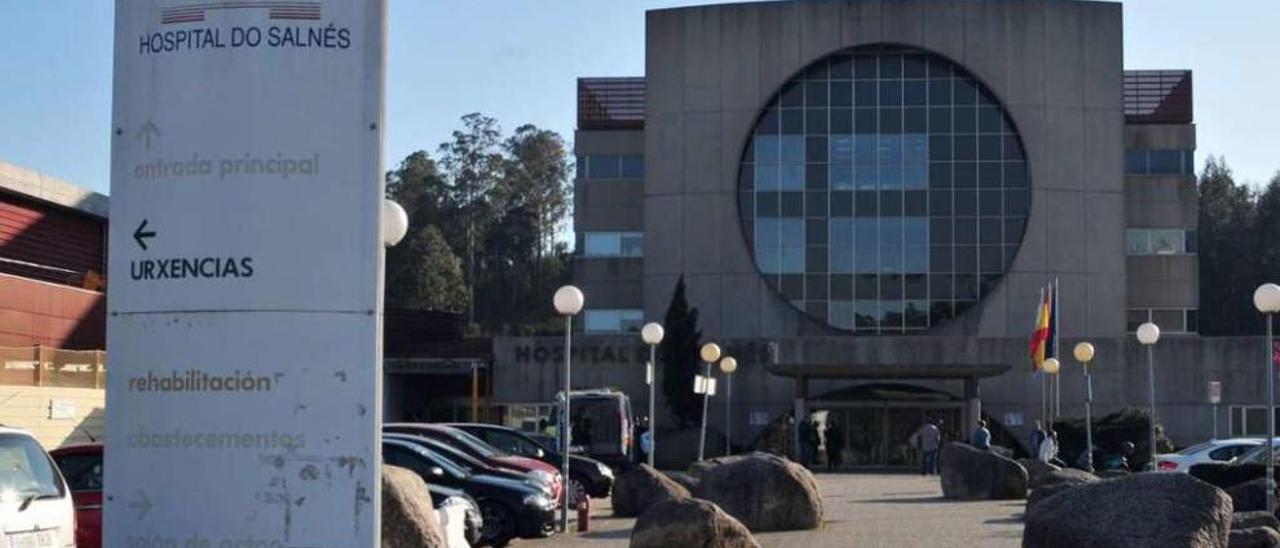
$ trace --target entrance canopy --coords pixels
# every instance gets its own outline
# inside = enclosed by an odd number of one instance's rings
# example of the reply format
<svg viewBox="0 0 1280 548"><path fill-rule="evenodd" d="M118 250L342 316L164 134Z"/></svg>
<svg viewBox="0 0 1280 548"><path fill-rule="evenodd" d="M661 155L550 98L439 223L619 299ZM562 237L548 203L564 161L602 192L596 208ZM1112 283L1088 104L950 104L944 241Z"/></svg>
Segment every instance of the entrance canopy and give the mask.
<svg viewBox="0 0 1280 548"><path fill-rule="evenodd" d="M768 365L767 370L774 374L789 377L818 378L896 379L938 379L981 378L1001 375L1010 369L1010 365L998 363L982 364L945 364L941 363L919 364L893 363L832 363L781 363Z"/></svg>

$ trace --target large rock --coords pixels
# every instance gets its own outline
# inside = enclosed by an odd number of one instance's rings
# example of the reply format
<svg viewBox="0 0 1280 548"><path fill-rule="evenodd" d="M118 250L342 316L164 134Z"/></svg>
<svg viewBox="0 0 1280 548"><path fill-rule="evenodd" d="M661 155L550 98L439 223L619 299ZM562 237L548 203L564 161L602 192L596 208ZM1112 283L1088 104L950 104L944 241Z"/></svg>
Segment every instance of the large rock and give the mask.
<svg viewBox="0 0 1280 548"><path fill-rule="evenodd" d="M1053 471L1061 470L1062 468L1058 466L1044 462L1038 459L1026 458L1016 460L1027 470L1029 479L1029 485L1032 489L1039 487L1042 476L1047 473Z"/></svg>
<svg viewBox="0 0 1280 548"><path fill-rule="evenodd" d="M1041 476L1039 485L1033 484L1033 488L1054 485L1064 483L1075 485L1100 481L1098 477L1090 473L1081 470L1068 468L1052 471Z"/></svg>
<svg viewBox="0 0 1280 548"><path fill-rule="evenodd" d="M1248 528L1232 530L1229 535L1228 548L1272 548L1280 544L1280 532L1271 527L1265 526L1257 526Z"/></svg>
<svg viewBox="0 0 1280 548"><path fill-rule="evenodd" d="M431 498L426 484L417 473L404 468L384 464L382 475L381 541L383 548L446 548L445 537L431 503Z"/></svg>
<svg viewBox="0 0 1280 548"><path fill-rule="evenodd" d="M1050 497L1070 490L1078 486L1080 484L1064 483L1055 483L1057 484L1046 485L1032 490L1028 496L1026 504L1027 512L1032 506L1036 505Z"/></svg>
<svg viewBox="0 0 1280 548"><path fill-rule="evenodd" d="M704 500L687 499L667 500L654 505L644 512L635 523L630 540L630 548L660 548L683 547L716 548L759 548L750 531L740 522L726 513L715 504Z"/></svg>
<svg viewBox="0 0 1280 548"><path fill-rule="evenodd" d="M1230 487L1226 491L1233 501L1235 512L1247 512L1265 510L1267 493L1265 477L1252 480Z"/></svg>
<svg viewBox="0 0 1280 548"><path fill-rule="evenodd" d="M640 515L653 505L664 501L690 498L691 494L686 488L646 464L641 464L618 477L613 486L611 498L614 515L622 517L635 517Z"/></svg>
<svg viewBox="0 0 1280 548"><path fill-rule="evenodd" d="M1237 511L1233 514L1232 529L1244 529L1261 526L1265 526L1280 530L1280 521L1273 515L1264 510L1260 511Z"/></svg>
<svg viewBox="0 0 1280 548"><path fill-rule="evenodd" d="M677 483L684 487L691 493L696 493L698 490L699 481L694 476L686 472L672 471L674 472L667 472L666 475Z"/></svg>
<svg viewBox="0 0 1280 548"><path fill-rule="evenodd" d="M1072 488L1089 483L1100 481L1096 476L1083 471L1072 469L1060 469L1044 473L1040 478L1040 484L1032 489L1026 504L1028 509L1049 497L1056 494L1064 492Z"/></svg>
<svg viewBox="0 0 1280 548"><path fill-rule="evenodd" d="M692 467L690 473L697 482L695 496L715 503L755 532L816 529L822 525L823 507L815 479L809 471L799 464L772 454L756 452L745 455L718 458Z"/></svg>
<svg viewBox="0 0 1280 548"><path fill-rule="evenodd" d="M1190 548L1219 548L1226 546L1233 516L1231 499L1223 491L1185 474L1143 473L1110 480L1087 483L1048 497L1027 509L1023 540L1023 548L1070 548L1086 546L1096 548L1164 548L1175 546Z"/></svg>
<svg viewBox="0 0 1280 548"><path fill-rule="evenodd" d="M985 499L1026 499L1028 487L1028 472L1021 464L1008 458L961 443L948 443L942 448L939 464L943 494L946 498L970 500Z"/></svg>

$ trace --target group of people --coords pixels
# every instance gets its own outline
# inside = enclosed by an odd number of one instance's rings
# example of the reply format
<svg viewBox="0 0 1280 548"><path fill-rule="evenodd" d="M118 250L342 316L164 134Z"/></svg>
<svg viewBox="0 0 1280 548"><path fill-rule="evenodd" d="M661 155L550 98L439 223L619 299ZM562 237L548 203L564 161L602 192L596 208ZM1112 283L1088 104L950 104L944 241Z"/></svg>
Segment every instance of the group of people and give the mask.
<svg viewBox="0 0 1280 548"><path fill-rule="evenodd" d="M831 471L843 465L843 453L845 441L844 433L837 421L827 418L825 429L815 420L810 418L799 422L799 455L801 464L810 467L816 464L819 448L825 448L827 470Z"/></svg>
<svg viewBox="0 0 1280 548"><path fill-rule="evenodd" d="M1035 426L1030 434L1029 445L1032 454L1037 456L1040 461L1050 464L1065 467L1065 463L1059 459L1059 450L1060 446L1058 434L1055 430L1050 430L1046 431L1040 421L1036 421Z"/></svg>

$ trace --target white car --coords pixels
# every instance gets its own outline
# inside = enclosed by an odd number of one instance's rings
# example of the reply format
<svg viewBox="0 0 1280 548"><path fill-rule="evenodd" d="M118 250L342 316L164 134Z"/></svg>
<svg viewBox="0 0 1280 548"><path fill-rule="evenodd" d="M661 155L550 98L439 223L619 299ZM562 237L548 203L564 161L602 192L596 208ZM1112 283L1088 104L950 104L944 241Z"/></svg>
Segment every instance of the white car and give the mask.
<svg viewBox="0 0 1280 548"><path fill-rule="evenodd" d="M8 548L75 548L75 517L71 494L63 477L46 451L33 436L23 431L0 427L0 534Z"/></svg>
<svg viewBox="0 0 1280 548"><path fill-rule="evenodd" d="M1224 463L1233 459L1264 443L1264 439L1256 438L1234 438L1221 440L1212 440L1191 446L1174 453L1156 455L1157 471L1187 473L1191 466L1195 464L1218 462Z"/></svg>

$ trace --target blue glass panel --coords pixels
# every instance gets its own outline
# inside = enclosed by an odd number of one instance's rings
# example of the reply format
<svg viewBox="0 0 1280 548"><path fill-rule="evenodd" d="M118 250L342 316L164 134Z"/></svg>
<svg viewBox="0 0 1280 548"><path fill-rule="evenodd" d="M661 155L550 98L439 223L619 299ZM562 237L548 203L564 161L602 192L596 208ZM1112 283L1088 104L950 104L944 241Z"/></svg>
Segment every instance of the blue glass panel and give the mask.
<svg viewBox="0 0 1280 548"><path fill-rule="evenodd" d="M804 188L804 174L805 166L802 164L785 164L780 167L780 177L778 185L781 190L800 190Z"/></svg>
<svg viewBox="0 0 1280 548"><path fill-rule="evenodd" d="M767 165L780 163L780 137L776 135L758 135L754 137L754 145L755 163L759 165Z"/></svg>
<svg viewBox="0 0 1280 548"><path fill-rule="evenodd" d="M832 134L829 139L829 162L835 164L843 163L846 164L852 164L854 160L854 135L836 135Z"/></svg>
<svg viewBox="0 0 1280 548"><path fill-rule="evenodd" d="M854 228L852 219L832 219L830 225L830 237L829 252L831 273L854 273Z"/></svg>
<svg viewBox="0 0 1280 548"><path fill-rule="evenodd" d="M797 135L785 135L781 137L780 161L777 163L788 164L801 164L805 162L804 147L805 137ZM758 162L762 164L768 162Z"/></svg>
<svg viewBox="0 0 1280 548"><path fill-rule="evenodd" d="M830 180L831 188L837 190L849 190L854 188L853 175L853 167L849 165L840 164L842 165L834 165L830 166Z"/></svg>
<svg viewBox="0 0 1280 548"><path fill-rule="evenodd" d="M776 165L757 165L754 169L754 181L755 189L765 191L776 190L779 188L780 174L780 168Z"/></svg>

